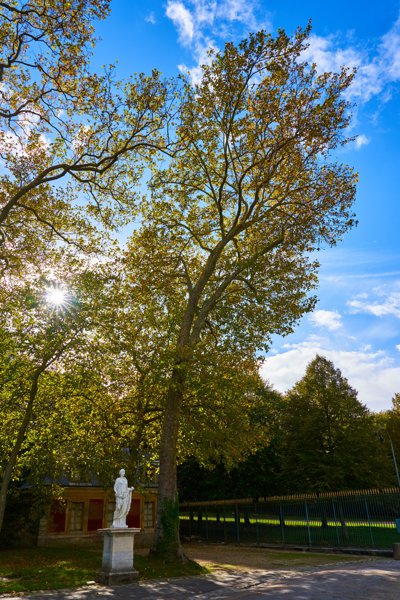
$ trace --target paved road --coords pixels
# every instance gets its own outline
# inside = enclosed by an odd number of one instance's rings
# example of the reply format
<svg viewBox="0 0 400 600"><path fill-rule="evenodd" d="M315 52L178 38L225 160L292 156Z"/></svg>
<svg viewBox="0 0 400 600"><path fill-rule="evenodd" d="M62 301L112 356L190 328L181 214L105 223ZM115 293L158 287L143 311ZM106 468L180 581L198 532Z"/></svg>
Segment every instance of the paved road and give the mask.
<svg viewBox="0 0 400 600"><path fill-rule="evenodd" d="M92 586L73 591L68 591L40 594L25 597L34 600L190 600L348 600L400 600L400 562L393 560L377 560L358 563L349 563L299 571L254 571L245 573L224 570L218 571L209 576L174 579L167 581L148 582L112 587Z"/></svg>

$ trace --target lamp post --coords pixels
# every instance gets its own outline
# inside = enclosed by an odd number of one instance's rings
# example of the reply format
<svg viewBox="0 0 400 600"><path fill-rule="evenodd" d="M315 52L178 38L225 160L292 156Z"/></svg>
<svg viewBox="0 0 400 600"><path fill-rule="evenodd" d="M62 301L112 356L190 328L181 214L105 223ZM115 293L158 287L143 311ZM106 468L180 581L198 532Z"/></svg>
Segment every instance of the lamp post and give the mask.
<svg viewBox="0 0 400 600"><path fill-rule="evenodd" d="M383 434L379 432L375 432L375 434L379 439L382 444L385 440L385 435L387 436L390 445L393 463L395 470L397 481L398 486L400 489L400 476L398 467L396 457L394 446L390 435L387 431Z"/></svg>
<svg viewBox="0 0 400 600"><path fill-rule="evenodd" d="M389 434L388 435L387 433L390 444L393 461L393 462L395 469L397 480L398 485L400 489L400 476L398 467L397 463L396 458L394 447L391 437Z"/></svg>

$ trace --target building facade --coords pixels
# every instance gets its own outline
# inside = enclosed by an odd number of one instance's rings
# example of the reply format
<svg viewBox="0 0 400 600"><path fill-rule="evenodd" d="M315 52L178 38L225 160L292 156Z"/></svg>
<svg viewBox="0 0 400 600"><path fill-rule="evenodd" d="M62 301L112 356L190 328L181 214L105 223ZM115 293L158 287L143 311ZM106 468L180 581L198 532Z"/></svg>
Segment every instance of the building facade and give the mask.
<svg viewBox="0 0 400 600"><path fill-rule="evenodd" d="M64 543L92 543L101 542L101 537L98 533L98 529L110 527L112 523L115 501L113 492L96 485L72 483L63 487L63 495L61 499L53 500L46 515L41 519L38 540L38 545L44 545ZM157 502L157 488L149 488L140 493L135 490L133 493L130 511L127 517L127 525L142 530L135 537L135 547L146 547L151 545L154 532Z"/></svg>

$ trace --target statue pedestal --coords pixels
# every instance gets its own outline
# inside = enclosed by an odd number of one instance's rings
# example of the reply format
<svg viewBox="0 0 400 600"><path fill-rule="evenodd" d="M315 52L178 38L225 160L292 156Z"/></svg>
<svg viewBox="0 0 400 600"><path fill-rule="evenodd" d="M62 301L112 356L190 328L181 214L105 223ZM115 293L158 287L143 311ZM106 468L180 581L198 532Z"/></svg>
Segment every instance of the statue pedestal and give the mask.
<svg viewBox="0 0 400 600"><path fill-rule="evenodd" d="M134 567L134 534L140 532L140 528L108 528L97 530L103 537L103 545L102 568L98 575L98 581L103 584L110 585L131 583L138 578L138 573Z"/></svg>

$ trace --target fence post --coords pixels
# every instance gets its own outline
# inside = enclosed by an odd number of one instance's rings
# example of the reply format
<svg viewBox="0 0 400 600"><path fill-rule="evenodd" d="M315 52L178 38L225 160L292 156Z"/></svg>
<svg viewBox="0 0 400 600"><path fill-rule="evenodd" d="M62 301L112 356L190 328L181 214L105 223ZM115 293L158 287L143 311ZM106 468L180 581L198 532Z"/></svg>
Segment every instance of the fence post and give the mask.
<svg viewBox="0 0 400 600"><path fill-rule="evenodd" d="M369 528L370 536L372 544L373 547L374 545L374 540L371 522L368 504L366 495L365 497L364 495L364 500L367 516Z"/></svg>
<svg viewBox="0 0 400 600"><path fill-rule="evenodd" d="M197 534L200 538L202 536L202 532L203 526L202 522L203 518L203 509L201 508L199 508L197 512L198 513L197 530Z"/></svg>
<svg viewBox="0 0 400 600"><path fill-rule="evenodd" d="M256 538L256 545L259 546L259 535L258 518L257 503L254 503L254 510L255 520Z"/></svg>
<svg viewBox="0 0 400 600"><path fill-rule="evenodd" d="M193 508L190 508L189 517L189 535L191 536L193 535L194 525L194 512Z"/></svg>
<svg viewBox="0 0 400 600"><path fill-rule="evenodd" d="M340 546L340 538L339 533L338 522L335 504L334 499L332 499L333 512L334 516L336 533L337 543L338 546Z"/></svg>
<svg viewBox="0 0 400 600"><path fill-rule="evenodd" d="M347 528L345 516L343 510L343 506L341 501L340 500L338 505L339 509L339 515L344 542L349 542L349 533Z"/></svg>
<svg viewBox="0 0 400 600"><path fill-rule="evenodd" d="M307 501L304 502L307 523L308 541L310 546L312 546L311 530L310 529L309 517Z"/></svg>
<svg viewBox="0 0 400 600"><path fill-rule="evenodd" d="M240 542L240 520L239 509L237 504L235 504L235 516L236 528L236 532L237 542Z"/></svg>
<svg viewBox="0 0 400 600"><path fill-rule="evenodd" d="M280 521L281 531L282 543L285 544L285 519L283 513L282 505L280 502L279 507Z"/></svg>
<svg viewBox="0 0 400 600"><path fill-rule="evenodd" d="M223 528L224 534L224 542L225 544L227 540L226 529L226 507L224 504L223 509L223 518L224 524Z"/></svg>

